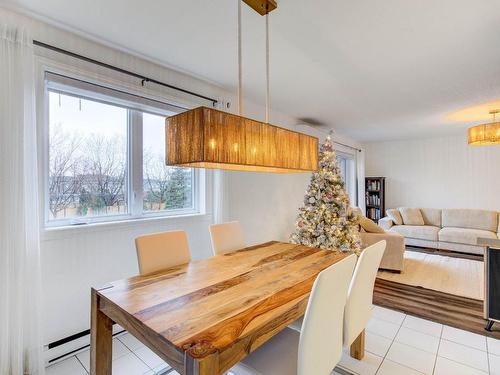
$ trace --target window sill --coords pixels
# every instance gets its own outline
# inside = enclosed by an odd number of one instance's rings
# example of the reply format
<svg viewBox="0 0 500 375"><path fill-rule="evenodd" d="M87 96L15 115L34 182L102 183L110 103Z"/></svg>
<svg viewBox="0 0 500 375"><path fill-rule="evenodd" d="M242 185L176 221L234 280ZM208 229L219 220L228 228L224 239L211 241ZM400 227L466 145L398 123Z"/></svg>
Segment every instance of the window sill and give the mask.
<svg viewBox="0 0 500 375"><path fill-rule="evenodd" d="M102 222L98 222L80 225L71 225L52 227L44 227L41 231L41 241L47 241L54 240L87 233L118 230L134 227L146 226L152 223L165 222L166 224L175 220L183 221L191 219L198 219L202 220L212 218L210 213L199 212L197 213L193 213L165 216L154 216L135 218L125 218L121 220Z"/></svg>

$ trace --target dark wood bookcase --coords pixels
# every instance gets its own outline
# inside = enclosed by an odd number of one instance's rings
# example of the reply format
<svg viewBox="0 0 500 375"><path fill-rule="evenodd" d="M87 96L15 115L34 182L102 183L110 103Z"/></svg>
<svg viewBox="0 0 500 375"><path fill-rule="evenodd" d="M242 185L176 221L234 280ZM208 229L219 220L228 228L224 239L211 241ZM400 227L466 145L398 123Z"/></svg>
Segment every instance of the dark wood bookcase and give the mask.
<svg viewBox="0 0 500 375"><path fill-rule="evenodd" d="M365 214L367 218L369 218L378 223L378 220L385 216L385 177L365 177L365 194L366 210Z"/></svg>

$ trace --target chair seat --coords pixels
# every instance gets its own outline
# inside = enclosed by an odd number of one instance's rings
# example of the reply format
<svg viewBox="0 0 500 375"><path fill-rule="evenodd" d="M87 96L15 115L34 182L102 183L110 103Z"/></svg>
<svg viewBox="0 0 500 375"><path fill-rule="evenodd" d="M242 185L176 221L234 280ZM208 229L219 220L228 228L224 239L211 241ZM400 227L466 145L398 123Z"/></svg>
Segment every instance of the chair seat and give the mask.
<svg viewBox="0 0 500 375"><path fill-rule="evenodd" d="M240 363L233 367L230 371L236 375L293 375L297 374L297 363L300 332L290 328L286 328L245 358Z"/></svg>

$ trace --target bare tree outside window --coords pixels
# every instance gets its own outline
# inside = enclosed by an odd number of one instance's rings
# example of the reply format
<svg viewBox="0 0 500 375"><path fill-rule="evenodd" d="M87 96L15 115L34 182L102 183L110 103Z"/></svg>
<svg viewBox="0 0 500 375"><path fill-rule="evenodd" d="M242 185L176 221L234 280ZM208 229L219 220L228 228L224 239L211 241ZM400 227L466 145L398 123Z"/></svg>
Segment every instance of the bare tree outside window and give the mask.
<svg viewBox="0 0 500 375"><path fill-rule="evenodd" d="M86 156L82 158L83 169L82 174L82 187L79 205L80 212L86 216L90 207L94 212L107 214L118 206L118 212L120 212L120 208L126 206L125 197L126 160L124 152L126 140L121 137L111 138L107 138L97 134L91 134L85 141Z"/></svg>
<svg viewBox="0 0 500 375"><path fill-rule="evenodd" d="M159 155L152 154L151 151L145 151L143 155L144 165L143 169L144 177L144 209L151 211L159 210L163 210L166 208L167 194L173 169L165 165L164 159Z"/></svg>
<svg viewBox="0 0 500 375"><path fill-rule="evenodd" d="M106 104L62 94L49 92L49 118L50 122L49 133L49 219L59 219L89 217L124 213L128 212L126 195L127 145L127 124L128 118L126 109Z"/></svg>
<svg viewBox="0 0 500 375"><path fill-rule="evenodd" d="M69 134L62 130L62 125L60 123L55 124L50 134L50 143L49 180L48 188L49 190L49 211L55 219L61 211L64 211L73 204L81 189L81 181L79 168L81 167L78 153L81 143L81 139L75 134Z"/></svg>

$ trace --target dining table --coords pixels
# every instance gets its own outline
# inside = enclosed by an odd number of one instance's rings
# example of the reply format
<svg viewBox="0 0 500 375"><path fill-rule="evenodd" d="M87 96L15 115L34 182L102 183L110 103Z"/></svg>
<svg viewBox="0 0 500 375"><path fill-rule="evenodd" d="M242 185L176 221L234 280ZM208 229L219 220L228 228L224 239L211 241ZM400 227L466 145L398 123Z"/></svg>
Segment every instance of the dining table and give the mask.
<svg viewBox="0 0 500 375"><path fill-rule="evenodd" d="M91 288L91 375L112 375L112 348L113 324L117 323L155 353L182 375L213 375L224 374L245 357L288 326L304 315L313 283L320 272L346 257L347 253L276 241L271 241L213 257L197 260L148 275L134 277L109 283L101 288Z"/></svg>

